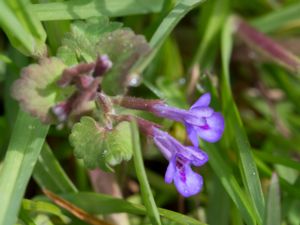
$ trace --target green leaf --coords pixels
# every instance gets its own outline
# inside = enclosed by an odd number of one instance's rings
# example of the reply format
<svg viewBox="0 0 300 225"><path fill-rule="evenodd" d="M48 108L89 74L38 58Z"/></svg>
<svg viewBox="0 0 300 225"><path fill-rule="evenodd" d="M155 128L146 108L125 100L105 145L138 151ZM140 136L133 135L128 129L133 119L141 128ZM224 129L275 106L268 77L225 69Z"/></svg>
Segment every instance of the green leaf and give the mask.
<svg viewBox="0 0 300 225"><path fill-rule="evenodd" d="M1 203L0 212L0 224L10 225L15 224L21 201L26 189L27 184L29 180L34 167L45 139L49 126L42 125L39 120L31 117L27 114L21 111L19 112L13 131L6 155L0 172L0 199Z"/></svg>
<svg viewBox="0 0 300 225"><path fill-rule="evenodd" d="M150 51L150 48L145 38L141 35L136 35L133 31L129 29L123 28L103 35L97 45L98 47L98 54L107 54L112 62L113 66L104 77L102 84L103 84L103 90L108 94L113 95L122 94L124 91L126 86L130 85L129 75L133 65Z"/></svg>
<svg viewBox="0 0 300 225"><path fill-rule="evenodd" d="M131 136L130 123L126 122L121 122L123 123L118 124L112 131L107 133L106 142L107 152L105 156L105 159L108 164L113 166L116 165L120 163L124 160L128 161L131 159L132 155L132 145Z"/></svg>
<svg viewBox="0 0 300 225"><path fill-rule="evenodd" d="M70 141L74 148L74 153L77 158L83 159L84 163L87 168L92 168L99 167L107 171L112 166L119 164L123 160L128 160L132 157L131 135L129 126L128 122L123 122L118 125L112 130L108 130L105 128L100 126L95 120L90 117L82 117L79 123L77 123L73 126L71 135L70 136Z"/></svg>
<svg viewBox="0 0 300 225"><path fill-rule="evenodd" d="M107 214L123 212L139 215L147 215L147 209L143 206L139 204L134 204L119 198L115 198L108 195L100 194L85 192L79 192L81 193L68 194L60 195L64 198L79 207L92 214ZM205 225L197 220L188 216L172 211L164 209L159 208L158 210L160 215L168 219L176 222L182 225Z"/></svg>
<svg viewBox="0 0 300 225"><path fill-rule="evenodd" d="M37 64L32 64L22 70L21 76L13 85L12 90L12 94L14 98L20 102L21 107L32 115L38 117L41 121L45 123L49 123L54 121L53 117L49 110L52 106L61 101L65 99L71 92L72 88L59 88L56 83L63 71L66 67L62 61L57 58L53 57L51 58L44 58Z"/></svg>
<svg viewBox="0 0 300 225"><path fill-rule="evenodd" d="M269 189L268 197L266 206L264 222L263 224L266 225L280 225L281 223L281 215L280 198L280 194L278 178L276 174L274 173L272 176L271 183Z"/></svg>
<svg viewBox="0 0 300 225"><path fill-rule="evenodd" d="M141 152L139 136L138 128L136 123L132 123L131 126L132 138L134 157L134 163L137 176L138 179L140 184L142 196L143 201L147 210L147 214L149 218L153 225L161 225L161 223L158 210L155 202L152 193L147 177L143 161L142 152Z"/></svg>
<svg viewBox="0 0 300 225"><path fill-rule="evenodd" d="M123 24L116 22L109 22L108 17L102 17L100 18L95 18L89 19L85 21L78 21L72 24L70 33L66 34L62 41L62 46L58 49L57 56L63 60L66 64L70 66L84 60L88 62L94 61L96 58L98 53L95 49L96 44L104 33L111 32L121 27Z"/></svg>
<svg viewBox="0 0 300 225"><path fill-rule="evenodd" d="M144 1L136 0L104 0L100 1L96 0L71 0L64 2L57 2L37 4L32 4L31 8L37 15L41 21L50 20L82 19L91 18L89 17L99 16L118 17L127 15L142 14L158 12L162 9L163 1L159 0L142 0Z"/></svg>

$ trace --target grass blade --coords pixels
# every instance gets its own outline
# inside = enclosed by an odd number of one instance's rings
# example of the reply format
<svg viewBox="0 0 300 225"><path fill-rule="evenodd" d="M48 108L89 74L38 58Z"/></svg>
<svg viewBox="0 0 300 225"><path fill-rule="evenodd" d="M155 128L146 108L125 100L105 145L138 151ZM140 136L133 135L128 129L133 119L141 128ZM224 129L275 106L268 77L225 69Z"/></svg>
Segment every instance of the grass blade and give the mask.
<svg viewBox="0 0 300 225"><path fill-rule="evenodd" d="M257 18L252 21L252 25L253 25L261 31L267 33L268 33L272 32L276 30L289 22L292 22L300 19L300 13L299 15L300 7L300 3L298 2L285 7L284 7L279 10L273 11L270 13L259 18Z"/></svg>
<svg viewBox="0 0 300 225"><path fill-rule="evenodd" d="M260 180L254 158L251 152L251 148L245 131L238 111L236 106L233 100L230 83L229 72L229 65L232 46L232 40L233 18L229 18L222 32L221 41L222 73L222 100L224 116L226 120L227 128L228 132L224 134L232 137L227 139L234 139L235 144L241 161L241 173L244 178L244 183L250 196L251 202L253 204L257 218L257 223L262 225L263 216L265 205Z"/></svg>
<svg viewBox="0 0 300 225"><path fill-rule="evenodd" d="M201 67L205 67L207 60L207 56L211 50L213 45L218 45L217 41L219 41L218 39L219 35L217 35L220 31L223 24L227 16L229 10L228 9L228 4L229 6L228 0L218 1L214 0L216 1L210 1L210 2L206 4L206 9L210 11L209 15L205 19L205 28L203 28L203 35L202 40L201 40L193 61L193 64L200 63Z"/></svg>
<svg viewBox="0 0 300 225"><path fill-rule="evenodd" d="M177 1L177 3L167 16L163 19L158 28L157 28L150 41L150 45L153 49L151 53L145 58L138 62L134 70L135 73L140 74L148 65L156 55L168 36L169 36L172 31L181 19L191 10L197 6L205 0L180 0L182 1Z"/></svg>
<svg viewBox="0 0 300 225"><path fill-rule="evenodd" d="M161 10L163 5L163 1L159 0L146 0L142 1L134 0L105 0L101 1L95 0L90 0L80 1L72 0L70 1L35 4L31 4L31 9L36 13L38 17L41 21L60 20L80 19L84 19L89 18L95 16L101 16L116 17L128 15L143 14L157 12Z"/></svg>
<svg viewBox="0 0 300 225"><path fill-rule="evenodd" d="M143 201L147 210L147 214L153 225L161 225L161 223L159 213L153 197L151 189L149 184L144 166L143 161L140 145L139 134L138 129L136 123L131 123L132 140L133 144L133 158L137 177L140 183L141 192Z"/></svg>
<svg viewBox="0 0 300 225"><path fill-rule="evenodd" d="M39 120L30 116L22 111L19 111L17 119L8 148L0 173L0 200L1 204L0 211L0 225L11 225L15 223L20 205L28 182L38 157L48 131L49 126L42 125Z"/></svg>
<svg viewBox="0 0 300 225"><path fill-rule="evenodd" d="M217 150L215 145L211 144L205 143L205 149L206 149L209 156L209 163L218 177L219 177L221 182L228 194L239 210L244 220L248 224L252 225L256 224L255 222L255 218L254 211L251 207L250 201L246 198L245 194L239 185L238 182L234 176L230 169L220 155L219 151Z"/></svg>
<svg viewBox="0 0 300 225"><path fill-rule="evenodd" d="M92 214L107 214L123 212L139 215L145 215L148 213L146 208L139 204L135 204L122 199L112 197L112 196L97 193L83 192L78 193L66 194L60 196L77 206L88 212ZM164 209L158 208L158 211L160 215L182 225L206 225L190 217L179 213Z"/></svg>
<svg viewBox="0 0 300 225"><path fill-rule="evenodd" d="M15 15L4 1L0 1L0 26L4 31L8 37L10 41L11 44L25 55L29 55L33 53L34 51L34 39L32 35L30 35L20 23Z"/></svg>
<svg viewBox="0 0 300 225"><path fill-rule="evenodd" d="M281 213L280 198L280 194L278 178L276 174L274 173L272 176L271 183L269 189L268 197L266 207L264 225L280 225L281 223Z"/></svg>
<svg viewBox="0 0 300 225"><path fill-rule="evenodd" d="M77 192L77 189L58 162L52 152L49 146L45 143L43 146L41 153L38 158L38 160L33 173L34 178L37 182L41 188L45 188L54 192L62 193L71 192Z"/></svg>

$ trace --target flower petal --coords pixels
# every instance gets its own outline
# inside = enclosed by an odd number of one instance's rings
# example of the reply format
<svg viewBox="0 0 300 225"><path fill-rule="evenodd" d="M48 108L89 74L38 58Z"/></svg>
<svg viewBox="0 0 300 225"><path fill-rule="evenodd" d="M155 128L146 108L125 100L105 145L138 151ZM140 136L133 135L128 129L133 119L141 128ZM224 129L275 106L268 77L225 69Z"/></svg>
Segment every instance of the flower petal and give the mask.
<svg viewBox="0 0 300 225"><path fill-rule="evenodd" d="M211 97L210 93L206 93L204 94L191 106L190 110L201 107L208 107L209 103L210 105Z"/></svg>
<svg viewBox="0 0 300 225"><path fill-rule="evenodd" d="M201 166L205 164L208 160L209 157L208 156L205 152L200 149L196 147L193 147L189 146L186 148L187 152L191 155L191 163L195 166Z"/></svg>
<svg viewBox="0 0 300 225"><path fill-rule="evenodd" d="M214 110L212 108L208 107L196 107L194 108L189 110L189 112L193 114L194 116L199 117L210 117L214 112Z"/></svg>
<svg viewBox="0 0 300 225"><path fill-rule="evenodd" d="M224 119L220 112L214 112L213 115L207 118L206 117L207 125L208 126L202 127L200 126L196 128L197 133L199 137L209 142L215 142L219 140L222 136L224 129Z"/></svg>
<svg viewBox="0 0 300 225"><path fill-rule="evenodd" d="M167 138L159 136L153 138L154 142L166 159L170 160L173 154L173 149L174 148L170 147L170 142Z"/></svg>
<svg viewBox="0 0 300 225"><path fill-rule="evenodd" d="M203 180L201 176L193 171L190 167L190 165L186 164L184 167L185 179L182 179L181 175L177 169L176 172L174 179L174 182L177 189L180 193L182 195L185 197L189 197L198 193L201 191L203 184Z"/></svg>
<svg viewBox="0 0 300 225"><path fill-rule="evenodd" d="M172 183L176 170L176 158L174 155L170 161L165 174L165 182L168 183Z"/></svg>
<svg viewBox="0 0 300 225"><path fill-rule="evenodd" d="M194 146L198 146L199 144L197 132L192 125L191 125L187 123L185 123L185 125L187 132L188 136L190 140Z"/></svg>

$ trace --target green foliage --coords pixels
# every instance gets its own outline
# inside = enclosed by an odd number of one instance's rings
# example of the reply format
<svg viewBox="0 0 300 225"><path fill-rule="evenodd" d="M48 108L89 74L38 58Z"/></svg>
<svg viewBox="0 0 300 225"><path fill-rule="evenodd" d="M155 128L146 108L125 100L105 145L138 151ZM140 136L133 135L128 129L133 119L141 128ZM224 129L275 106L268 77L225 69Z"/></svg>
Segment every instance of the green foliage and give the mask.
<svg viewBox="0 0 300 225"><path fill-rule="evenodd" d="M82 61L91 62L95 60L97 56L105 54L108 55L113 64L112 68L104 78L103 83L103 89L108 94L114 95L123 93L126 86L128 86L130 82L129 78L129 73L136 61L140 59L148 53L150 49L145 38L141 35L137 35L131 30L127 28L121 28L122 24L117 22L109 22L108 17L102 17L100 18L96 18L90 19L85 22L79 21L71 25L71 32L66 35L62 41L62 45L58 50L58 56L68 65L73 65Z"/></svg>
<svg viewBox="0 0 300 225"><path fill-rule="evenodd" d="M38 201L40 200L34 201L26 199L24 199L22 200L22 204L21 206L23 211L27 211L31 213L44 213L57 216L58 217L63 221L66 223L70 222L70 219L64 215L63 211L58 207L55 205L54 204L43 201Z"/></svg>
<svg viewBox="0 0 300 225"><path fill-rule="evenodd" d="M95 214L102 214L107 215L105 214L124 212L141 215L146 215L147 211L145 207L139 204L135 204L122 199L112 197L108 195L94 193L84 192L79 193L62 195L62 197L90 213ZM160 215L176 222L181 225L204 225L204 224L195 219L180 213L174 212L170 210L159 208L158 210Z"/></svg>
<svg viewBox="0 0 300 225"><path fill-rule="evenodd" d="M108 17L101 17L99 18L88 19L86 22L82 21L77 21L71 25L71 31L65 35L62 41L62 46L58 50L58 54L57 52L58 57L62 59L66 64L70 66L83 61L90 62L95 60L98 53L95 49L96 45L99 41L102 35L106 33L111 32L121 27L122 25L121 23L113 22L109 22Z"/></svg>
<svg viewBox="0 0 300 225"><path fill-rule="evenodd" d="M111 130L100 126L95 120L90 117L83 117L80 122L74 125L70 137L70 141L74 148L74 153L76 157L83 160L87 168L94 168L99 167L105 170L111 170L110 166L114 166L118 164L124 160L130 160L132 153L131 138L131 134L128 122L123 122L119 124Z"/></svg>
<svg viewBox="0 0 300 225"><path fill-rule="evenodd" d="M105 0L101 1L95 0L71 0L64 2L54 2L37 4L33 4L29 7L38 15L39 19L43 21L54 20L79 19L86 19L94 16L97 17L103 16L116 17L132 15L139 14L144 14L154 12L158 12L162 9L163 1L159 0L146 0L142 1L136 0Z"/></svg>
<svg viewBox="0 0 300 225"><path fill-rule="evenodd" d="M10 0L12 1L0 1L0 8L1 12L0 15L0 25L6 33L12 45L24 54L39 57L46 55L47 50L45 43L46 35L45 31L42 26L41 22L37 19L36 15L30 11L29 6L26 1Z"/></svg>
<svg viewBox="0 0 300 225"><path fill-rule="evenodd" d="M150 51L150 47L148 46L147 42L143 36L134 34L134 32L129 29L119 29L105 35L103 35L97 44L97 50L98 54L107 54L112 61L113 65L112 69L108 73L104 78L103 83L103 88L106 93L112 95L123 94L125 87L130 85L129 74L130 76L130 71L137 61L146 55Z"/></svg>
<svg viewBox="0 0 300 225"><path fill-rule="evenodd" d="M34 118L21 111L18 114L17 118L4 161L0 171L0 193L6 193L1 195L0 220L0 224L14 224L17 219L18 210L20 206L22 198L23 197L34 167L48 131L49 126L44 125L36 118Z"/></svg>

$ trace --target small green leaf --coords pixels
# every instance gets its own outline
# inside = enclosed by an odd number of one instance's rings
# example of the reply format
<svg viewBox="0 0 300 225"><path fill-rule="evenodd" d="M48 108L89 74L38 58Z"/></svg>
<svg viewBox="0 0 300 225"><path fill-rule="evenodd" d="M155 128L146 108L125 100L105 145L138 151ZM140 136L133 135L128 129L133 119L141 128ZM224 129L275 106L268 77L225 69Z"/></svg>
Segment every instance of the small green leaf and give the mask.
<svg viewBox="0 0 300 225"><path fill-rule="evenodd" d="M82 117L79 123L77 123L73 126L72 131L70 137L70 142L74 147L74 153L77 158L83 159L84 162L87 168L94 168L101 165L103 160L103 150L104 128L99 126L95 120L90 117Z"/></svg>
<svg viewBox="0 0 300 225"><path fill-rule="evenodd" d="M109 22L108 17L103 17L99 18L94 18L86 20L86 22L82 21L77 21L71 25L71 32L66 34L62 42L62 46L58 50L57 56L63 60L67 65L71 65L75 64L80 61L85 60L86 62L90 62L95 60L97 56L97 52L95 49L95 47L100 38L102 34L113 31L121 27L123 24L116 22Z"/></svg>
<svg viewBox="0 0 300 225"><path fill-rule="evenodd" d="M13 85L12 90L12 94L14 98L20 102L21 106L24 110L28 112L32 115L38 117L42 122L47 123L55 121L50 114L49 109L58 102L66 98L67 95L70 94L71 88L66 88L62 89L57 86L56 83L63 71L66 67L64 63L58 58L53 57L51 58L44 58L37 64L32 64L22 70L21 74L21 78L16 81Z"/></svg>
<svg viewBox="0 0 300 225"><path fill-rule="evenodd" d="M129 124L126 122L121 123L112 130L108 130L98 124L95 120L90 117L82 117L79 123L74 125L70 137L70 141L74 148L75 156L80 159L83 159L84 163L87 168L94 168L99 167L105 170L111 170L110 167L119 164L123 160L128 160L132 157L131 136Z"/></svg>
<svg viewBox="0 0 300 225"><path fill-rule="evenodd" d="M106 139L107 154L105 155L106 161L108 164L113 166L119 164L122 160L126 160L127 161L131 159L132 155L132 149L131 134L130 127L128 122L122 122L111 132L108 133Z"/></svg>
<svg viewBox="0 0 300 225"><path fill-rule="evenodd" d="M136 35L131 29L122 28L109 33L106 33L100 40L98 44L98 54L107 54L112 62L113 66L108 73L104 78L103 83L103 88L106 93L113 95L120 94L124 91L125 87L129 85L128 75L130 75L130 71L135 63L149 52L150 48L144 36L140 35Z"/></svg>

